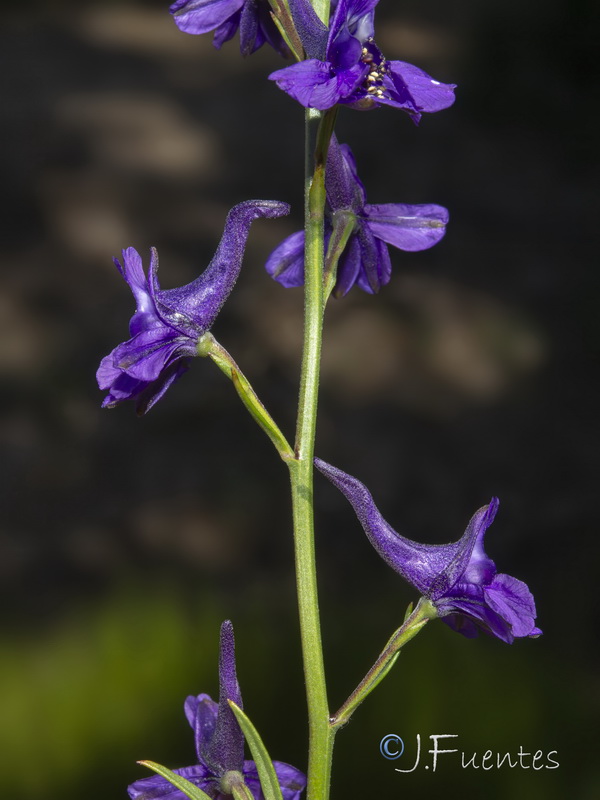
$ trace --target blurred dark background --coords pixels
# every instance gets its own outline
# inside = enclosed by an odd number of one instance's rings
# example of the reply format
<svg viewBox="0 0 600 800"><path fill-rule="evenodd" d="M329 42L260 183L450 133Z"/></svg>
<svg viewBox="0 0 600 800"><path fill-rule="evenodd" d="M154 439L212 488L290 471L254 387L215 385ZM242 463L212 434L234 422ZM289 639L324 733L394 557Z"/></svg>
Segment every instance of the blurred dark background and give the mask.
<svg viewBox="0 0 600 800"><path fill-rule="evenodd" d="M133 299L110 261L124 247L159 248L163 287L182 285L204 269L215 249L228 208L253 196L291 201L290 219L253 225L241 280L214 328L291 437L300 351L302 293L272 283L261 266L273 246L302 224L302 110L265 78L281 61L266 49L242 61L236 39L215 52L210 36L185 36L172 24L166 2L65 0L2 5L2 129L1 421L3 521L1 534L0 782L4 795L19 799L125 797L125 785L145 774L134 760L148 757L174 767L194 763L193 742L181 708L187 693L215 692L218 625L228 616L236 625L240 678L247 708L275 757L305 767L305 717L296 614L286 473L220 373L201 360L145 419L136 419L132 405L102 412L94 375L98 360L125 337ZM468 642L437 622L406 649L394 670L337 740L333 797L388 797L599 798L598 762L597 575L598 541L596 530L598 285L596 170L594 6L581 0L382 2L378 14L378 43L388 57L410 61L459 87L453 109L424 119L418 129L399 111L341 112L338 138L351 143L371 202L437 202L451 209L447 238L430 252L411 255L393 251L394 277L375 299L356 290L328 310L317 453L368 483L389 522L412 538L433 543L457 539L473 511L497 493L502 507L486 543L499 568L528 582L536 597L543 638L507 645L487 637ZM339 705L377 654L415 595L372 551L343 497L317 479L318 552L331 706ZM391 731L404 737L412 760L416 735L455 733L464 752L558 751L556 769L462 769L451 756L437 770L401 775L379 753L379 740Z"/></svg>

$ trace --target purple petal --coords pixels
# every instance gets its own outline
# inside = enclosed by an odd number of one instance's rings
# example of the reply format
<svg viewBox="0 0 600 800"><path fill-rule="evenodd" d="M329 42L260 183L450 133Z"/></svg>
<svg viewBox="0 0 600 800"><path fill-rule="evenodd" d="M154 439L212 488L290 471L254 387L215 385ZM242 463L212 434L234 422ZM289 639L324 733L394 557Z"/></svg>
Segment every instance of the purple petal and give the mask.
<svg viewBox="0 0 600 800"><path fill-rule="evenodd" d="M475 638L479 630L483 630L509 644L514 640L510 625L503 617L488 606L482 600L474 601L468 598L447 598L435 604L441 617L450 627L468 638Z"/></svg>
<svg viewBox="0 0 600 800"><path fill-rule="evenodd" d="M238 11L232 16L216 28L214 30L213 45L218 51L222 46L223 44L232 39L238 29L240 23L241 11Z"/></svg>
<svg viewBox="0 0 600 800"><path fill-rule="evenodd" d="M112 408L119 404L119 403L137 396L148 386L146 382L134 379L119 370L110 371L105 362L112 357L110 355L103 360L97 374L99 385L102 381L101 389L110 391L101 404L103 408Z"/></svg>
<svg viewBox="0 0 600 800"><path fill-rule="evenodd" d="M297 287L304 285L304 248L305 240L304 231L299 231L290 235L273 250L266 263L265 268L269 274L286 288Z"/></svg>
<svg viewBox="0 0 600 800"><path fill-rule="evenodd" d="M185 701L184 708L187 719L194 732L197 756L199 761L203 760L202 754L208 745L214 734L218 709L218 705L208 694L202 694L197 696L188 696Z"/></svg>
<svg viewBox="0 0 600 800"><path fill-rule="evenodd" d="M346 14L349 21L349 25L353 27L364 17L370 14L378 4L380 0L345 0Z"/></svg>
<svg viewBox="0 0 600 800"><path fill-rule="evenodd" d="M130 322L130 334L133 336L140 332L160 324L160 320L156 313L153 301L149 291L149 286L143 269L142 260L138 252L132 246L122 251L123 265L115 258L113 260L119 271L129 286L136 302L136 312ZM157 257L156 250L151 248L151 264Z"/></svg>
<svg viewBox="0 0 600 800"><path fill-rule="evenodd" d="M425 72L412 64L400 61L389 61L388 65L396 90L400 91L401 87L405 87L416 108L420 112L433 113L447 108L455 102L454 90L457 85L441 83L435 80Z"/></svg>
<svg viewBox="0 0 600 800"><path fill-rule="evenodd" d="M486 601L490 607L506 620L511 626L513 636L518 637L537 636L542 632L535 627L536 609L534 599L526 584L506 574L497 574L490 585L483 588Z"/></svg>
<svg viewBox="0 0 600 800"><path fill-rule="evenodd" d="M300 800L300 797L306 785L306 776L301 771L286 763L277 761L273 761L273 765L282 791L283 800Z"/></svg>
<svg viewBox="0 0 600 800"><path fill-rule="evenodd" d="M192 34L202 34L213 30L224 23L243 6L244 0L178 0L169 8L180 31Z"/></svg>
<svg viewBox="0 0 600 800"><path fill-rule="evenodd" d="M113 351L114 365L134 379L149 382L155 380L163 369L179 357L194 355L194 346L187 338L178 336L176 332L163 326L141 333L119 346Z"/></svg>
<svg viewBox="0 0 600 800"><path fill-rule="evenodd" d="M282 762L272 761L279 783L282 792L283 800L300 800L300 797L306 785L306 776L301 771L290 765ZM262 790L256 766L254 761L248 760L244 762L243 773L245 783L247 784L255 798L262 800L264 796Z"/></svg>
<svg viewBox="0 0 600 800"><path fill-rule="evenodd" d="M490 504L479 509L472 517L463 535L456 545L456 549L454 555L430 586L428 594L431 599L435 601L447 594L458 581L463 579L473 556L479 565L480 572L489 573L489 567L494 568L493 562L483 553L483 537L487 528L493 523L499 504L498 498L492 498Z"/></svg>
<svg viewBox="0 0 600 800"><path fill-rule="evenodd" d="M352 234L338 263L336 281L333 293L336 298L340 298L346 295L349 290L355 285L361 269L361 252L359 243L356 237Z"/></svg>
<svg viewBox="0 0 600 800"><path fill-rule="evenodd" d="M275 81L280 88L304 106L321 110L327 110L351 94L362 81L367 68L359 65L351 69L335 73L328 62L324 62L314 59L310 59L271 73L268 78Z"/></svg>
<svg viewBox="0 0 600 800"><path fill-rule="evenodd" d="M377 271L379 283L379 287L385 285L390 281L392 268L388 249L387 245L378 239L373 240L375 244L377 263ZM359 288L366 292L373 294L373 290L368 282L366 274L361 270L356 283Z"/></svg>
<svg viewBox="0 0 600 800"><path fill-rule="evenodd" d="M331 39L327 49L327 59L336 70L347 70L358 64L361 58L362 52L362 43L350 33L350 32L345 24L339 31L335 38Z"/></svg>
<svg viewBox="0 0 600 800"><path fill-rule="evenodd" d="M186 796L163 777L156 775L136 781L130 785L127 790L131 800L154 800L159 798L163 800L187 800ZM202 764L173 770L177 774L185 778L195 785L206 791L213 784L211 772Z"/></svg>
<svg viewBox="0 0 600 800"><path fill-rule="evenodd" d="M96 376L99 388L104 391L109 389L116 379L123 374L122 371L114 366L114 355L115 349L109 355L103 358L97 371Z"/></svg>
<svg viewBox="0 0 600 800"><path fill-rule="evenodd" d="M137 304L138 311L149 311L152 307L152 302L148 290L148 286L142 263L141 257L135 248L131 247L122 250L123 266L116 258L112 260L131 289Z"/></svg>
<svg viewBox="0 0 600 800"><path fill-rule="evenodd" d="M161 373L157 379L145 387L137 394L136 405L136 412L139 416L143 416L148 411L162 398L165 393L189 368L189 359L185 358L171 364Z"/></svg>
<svg viewBox="0 0 600 800"><path fill-rule="evenodd" d="M370 231L369 226L360 221L354 234L359 244L360 249L361 271L361 278L363 276L371 293L377 293L381 285L379 274L379 253L374 235Z"/></svg>
<svg viewBox="0 0 600 800"><path fill-rule="evenodd" d="M445 208L432 204L413 205L388 203L375 205L367 204L364 208L364 215L370 229L376 237L400 249L407 251L418 251L430 248L443 238L449 217L448 212Z"/></svg>
<svg viewBox="0 0 600 800"><path fill-rule="evenodd" d="M345 38L345 32L351 35L360 45L373 35L373 16L372 11L380 0L339 0L336 7L331 21L327 54L331 61L331 49L341 37Z"/></svg>
<svg viewBox="0 0 600 800"><path fill-rule="evenodd" d="M442 617L442 621L453 630L470 639L478 638L480 629L475 622L463 614L451 614Z"/></svg>

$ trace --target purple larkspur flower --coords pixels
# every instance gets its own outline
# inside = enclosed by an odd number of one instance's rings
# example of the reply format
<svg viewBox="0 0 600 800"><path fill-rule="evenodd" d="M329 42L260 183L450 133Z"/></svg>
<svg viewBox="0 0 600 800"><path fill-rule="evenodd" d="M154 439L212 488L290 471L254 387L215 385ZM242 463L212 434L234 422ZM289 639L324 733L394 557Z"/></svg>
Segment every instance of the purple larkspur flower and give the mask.
<svg viewBox="0 0 600 800"><path fill-rule="evenodd" d="M274 72L269 76L280 88L306 107L326 110L339 103L363 109L386 105L405 110L417 124L423 112L432 113L449 107L454 101L454 85L439 82L417 67L403 61L388 61L374 42L374 10L379 0L338 0L329 29L318 17L308 0L289 0L292 16L308 59Z"/></svg>
<svg viewBox="0 0 600 800"><path fill-rule="evenodd" d="M337 297L343 296L356 284L366 292L375 293L391 279L391 267L388 244L405 251L418 251L433 247L444 235L449 216L446 208L433 204L410 205L397 203L367 204L364 186L358 176L354 157L349 145L339 145L334 135L330 143L326 168L326 189L331 215L341 213L354 221L354 228L338 264L336 282L333 293ZM301 286L304 282L304 231L299 231L290 235L272 252L266 264L268 273L285 287ZM325 236L327 245L331 232L331 223L327 219Z"/></svg>
<svg viewBox="0 0 600 800"><path fill-rule="evenodd" d="M495 498L473 515L462 537L456 542L444 545L427 545L414 542L400 535L383 519L367 489L359 480L316 458L315 465L346 497L353 507L369 540L382 558L397 572L433 603L439 616L452 628L470 638L476 636L479 628L510 644L515 638L540 636L542 632L535 625L536 610L533 596L525 583L511 576L497 572L494 562L485 553L483 545L484 534L493 521L500 502Z"/></svg>
<svg viewBox="0 0 600 800"><path fill-rule="evenodd" d="M244 760L244 736L228 703L229 699L242 709L242 699L236 673L234 637L232 622L226 621L221 625L219 669L219 703L214 702L209 695L188 696L184 708L187 719L194 732L196 752L198 763L193 766L173 770L200 788L215 800L227 800L232 796L223 788L223 778L227 782L227 773L236 772L241 773L255 800L264 800L255 761ZM163 777L156 775L135 782L128 787L129 797L134 800L186 800L186 796ZM306 783L306 777L301 771L286 763L274 761L273 765L279 782L284 800L299 800Z"/></svg>
<svg viewBox="0 0 600 800"><path fill-rule="evenodd" d="M135 249L130 247L123 251L123 265L115 258L115 264L130 287L136 301L137 309L130 323L130 339L116 347L101 363L97 373L99 388L108 391L102 407L113 407L125 400L135 398L138 414L144 414L161 398L169 387L188 369L190 357L197 355L198 340L209 330L237 280L251 223L260 217L273 218L288 214L288 204L272 201L253 200L240 203L229 212L218 249L205 272L186 286L168 290L161 289L157 280L158 254L153 247L148 277L144 273L141 257Z"/></svg>
<svg viewBox="0 0 600 800"><path fill-rule="evenodd" d="M270 6L268 0L176 0L169 9L179 29L184 32L192 34L201 34L214 31L213 44L218 49L233 37L239 27L240 35L240 48L242 55L246 56L256 51L266 42L282 55L288 55L288 50L270 14Z"/></svg>

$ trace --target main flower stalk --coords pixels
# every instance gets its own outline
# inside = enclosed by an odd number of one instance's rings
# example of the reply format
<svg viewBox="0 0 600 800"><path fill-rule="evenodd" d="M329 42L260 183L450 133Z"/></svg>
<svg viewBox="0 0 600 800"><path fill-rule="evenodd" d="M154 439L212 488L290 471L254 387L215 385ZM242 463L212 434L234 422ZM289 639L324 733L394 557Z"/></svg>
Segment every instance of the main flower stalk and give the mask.
<svg viewBox="0 0 600 800"><path fill-rule="evenodd" d="M303 353L294 460L289 461L293 510L297 588L309 724L309 755L307 800L327 800L329 792L333 736L330 726L320 625L314 539L313 488L313 457L316 426L324 301L324 244L325 168L328 146L335 114L306 110L305 232L305 312Z"/></svg>

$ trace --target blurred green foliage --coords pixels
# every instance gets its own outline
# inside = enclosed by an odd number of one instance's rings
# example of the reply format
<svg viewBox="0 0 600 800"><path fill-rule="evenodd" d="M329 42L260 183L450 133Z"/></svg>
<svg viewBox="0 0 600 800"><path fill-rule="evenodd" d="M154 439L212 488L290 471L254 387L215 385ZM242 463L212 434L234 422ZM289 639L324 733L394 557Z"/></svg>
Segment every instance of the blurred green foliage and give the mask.
<svg viewBox="0 0 600 800"><path fill-rule="evenodd" d="M215 599L197 591L194 597L172 586L148 583L120 590L97 605L82 609L36 639L14 635L5 641L0 665L1 749L5 765L0 782L3 794L12 798L89 797L123 796L127 784L143 774L133 764L139 758L152 758L173 768L194 763L193 740L183 714L184 696L205 691L217 697L217 638L223 613ZM391 674L339 734L334 762L334 798L351 797L355 787L374 785L388 797L409 793L416 800L444 790L445 797L480 796L491 798L562 800L571 787L578 798L593 798L598 787L596 775L577 767L587 761L592 743L564 730L564 719L579 720L582 733L589 726L584 704L589 688L582 674L582 682L565 687L567 662L549 667L543 639L510 647L491 639L466 640L434 622L404 651ZM250 602L237 616L238 663L246 706L273 756L303 766L305 726L301 681L298 672L293 602L286 610L267 589L260 600ZM372 602L347 606L344 626L354 619L352 648L337 646L345 635L338 629L328 651L331 703L340 703L382 643L380 615ZM431 734L458 734L447 746L481 758L486 750L515 757L520 745L528 752L558 750L559 770L460 768L460 756L441 755L436 774L425 770ZM406 755L402 762L385 761L378 752L381 738L392 731L405 739ZM394 767L409 768L414 762L417 733L421 735L421 764L413 774L399 775ZM324 610L330 621L336 614L330 600Z"/></svg>

